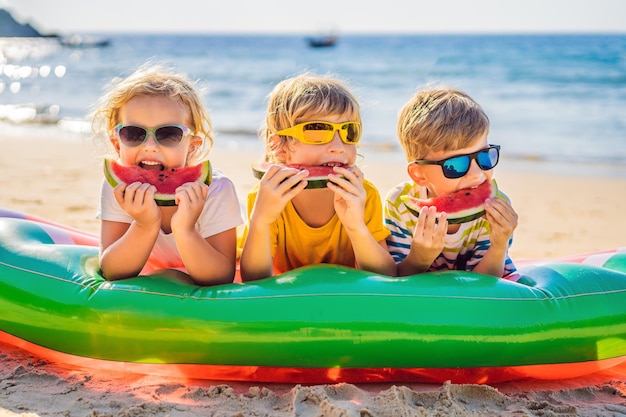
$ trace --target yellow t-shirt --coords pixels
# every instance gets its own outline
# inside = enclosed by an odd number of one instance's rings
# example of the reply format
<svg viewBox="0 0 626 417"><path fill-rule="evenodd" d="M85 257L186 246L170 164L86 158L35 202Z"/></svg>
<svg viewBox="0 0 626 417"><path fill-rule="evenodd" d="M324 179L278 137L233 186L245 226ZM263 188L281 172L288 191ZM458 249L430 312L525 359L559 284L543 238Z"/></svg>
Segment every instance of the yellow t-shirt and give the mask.
<svg viewBox="0 0 626 417"><path fill-rule="evenodd" d="M350 240L336 213L328 223L320 227L310 227L301 219L290 201L279 217L272 223L270 231L274 266L276 272L280 273L306 265L322 263L334 264L355 267L355 257ZM390 233L383 225L382 204L379 192L371 182L365 180L364 185L366 196L364 215L366 224L374 239L378 242L386 239ZM258 183L248 195L247 204L247 212L249 220L255 202L258 190ZM244 232L243 243L247 235L247 226Z"/></svg>

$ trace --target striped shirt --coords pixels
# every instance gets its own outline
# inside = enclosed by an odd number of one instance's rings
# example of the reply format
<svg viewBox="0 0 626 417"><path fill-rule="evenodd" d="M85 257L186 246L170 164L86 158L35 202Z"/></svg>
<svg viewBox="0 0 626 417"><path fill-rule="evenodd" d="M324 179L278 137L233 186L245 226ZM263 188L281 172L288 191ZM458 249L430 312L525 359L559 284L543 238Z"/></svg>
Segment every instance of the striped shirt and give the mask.
<svg viewBox="0 0 626 417"><path fill-rule="evenodd" d="M483 217L461 224L459 230L455 233L446 235L444 250L435 260L428 271L451 270L463 270L472 271L481 260L490 246L490 223ZM423 199L428 198L426 188L418 185L411 181L400 184L388 192L384 206L384 215L386 227L390 230L391 234L387 239L387 245L390 253L397 264L403 261L409 253L413 236L413 232L418 221L417 217L412 214L400 200L400 196L408 194L413 197ZM503 276L509 275L517 270L509 256L507 251ZM508 244L509 249L512 243L512 237Z"/></svg>

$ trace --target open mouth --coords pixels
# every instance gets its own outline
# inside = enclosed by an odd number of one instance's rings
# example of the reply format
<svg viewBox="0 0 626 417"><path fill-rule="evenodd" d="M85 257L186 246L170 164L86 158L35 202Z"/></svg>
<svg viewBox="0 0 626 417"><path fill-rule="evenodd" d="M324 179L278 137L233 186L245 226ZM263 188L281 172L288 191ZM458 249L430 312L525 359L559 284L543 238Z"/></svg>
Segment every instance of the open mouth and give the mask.
<svg viewBox="0 0 626 417"><path fill-rule="evenodd" d="M486 183L484 181L483 183L473 186L472 186L457 190L456 191L455 193L470 193L474 190L482 186Z"/></svg>
<svg viewBox="0 0 626 417"><path fill-rule="evenodd" d="M143 161L139 163L140 167L147 170L156 170L161 171L165 170L165 166L162 164L158 162L154 161Z"/></svg>
<svg viewBox="0 0 626 417"><path fill-rule="evenodd" d="M330 162L328 163L320 164L320 166L334 167L335 166L342 167L346 166L345 164L337 162Z"/></svg>

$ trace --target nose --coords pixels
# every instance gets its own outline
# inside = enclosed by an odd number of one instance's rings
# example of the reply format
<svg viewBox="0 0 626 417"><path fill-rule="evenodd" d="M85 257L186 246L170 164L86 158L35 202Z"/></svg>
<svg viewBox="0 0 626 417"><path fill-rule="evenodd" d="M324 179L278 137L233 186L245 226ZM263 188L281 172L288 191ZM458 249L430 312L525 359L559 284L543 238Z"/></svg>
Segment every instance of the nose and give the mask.
<svg viewBox="0 0 626 417"><path fill-rule="evenodd" d="M332 152L344 152L345 150L345 144L342 140L337 129L334 133L333 139L332 140L329 144L329 150Z"/></svg>
<svg viewBox="0 0 626 417"><path fill-rule="evenodd" d="M146 148L151 149L151 148L158 149L158 144L156 141L155 132L148 132L146 140L143 145L145 149Z"/></svg>
<svg viewBox="0 0 626 417"><path fill-rule="evenodd" d="M473 158L470 163L469 169L466 175L465 176L470 179L478 179L483 178L485 177L485 173L478 165L477 161Z"/></svg>

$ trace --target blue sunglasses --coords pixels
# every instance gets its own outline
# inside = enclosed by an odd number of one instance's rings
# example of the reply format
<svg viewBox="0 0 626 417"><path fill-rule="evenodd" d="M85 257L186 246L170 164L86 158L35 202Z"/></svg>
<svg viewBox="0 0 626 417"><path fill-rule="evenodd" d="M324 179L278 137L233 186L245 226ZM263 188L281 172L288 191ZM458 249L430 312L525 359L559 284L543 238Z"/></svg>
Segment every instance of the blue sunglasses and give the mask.
<svg viewBox="0 0 626 417"><path fill-rule="evenodd" d="M497 164L499 160L500 145L490 145L489 147L472 153L455 156L438 161L424 160L417 160L410 162L420 165L441 165L444 177L451 179L457 179L462 177L468 173L472 159L476 161L479 167L483 170L489 170L494 168Z"/></svg>

